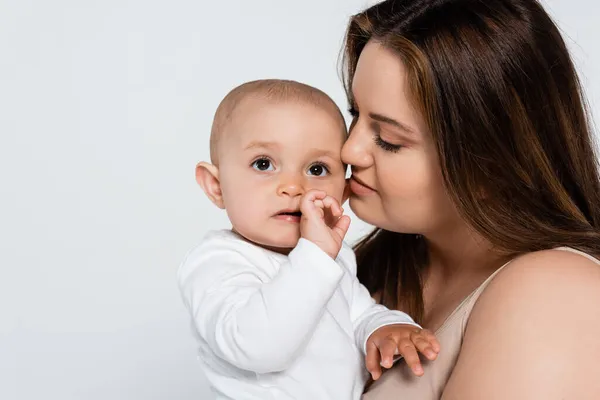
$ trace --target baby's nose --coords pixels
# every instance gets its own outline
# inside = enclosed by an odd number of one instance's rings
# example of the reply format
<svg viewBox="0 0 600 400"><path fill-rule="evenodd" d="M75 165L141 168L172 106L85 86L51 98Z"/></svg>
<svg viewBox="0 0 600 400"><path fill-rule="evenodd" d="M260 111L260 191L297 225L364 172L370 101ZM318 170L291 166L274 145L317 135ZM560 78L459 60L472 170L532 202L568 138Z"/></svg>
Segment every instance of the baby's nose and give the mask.
<svg viewBox="0 0 600 400"><path fill-rule="evenodd" d="M304 193L304 189L300 179L289 179L280 184L278 188L278 195L282 196L285 195L292 197L300 196Z"/></svg>

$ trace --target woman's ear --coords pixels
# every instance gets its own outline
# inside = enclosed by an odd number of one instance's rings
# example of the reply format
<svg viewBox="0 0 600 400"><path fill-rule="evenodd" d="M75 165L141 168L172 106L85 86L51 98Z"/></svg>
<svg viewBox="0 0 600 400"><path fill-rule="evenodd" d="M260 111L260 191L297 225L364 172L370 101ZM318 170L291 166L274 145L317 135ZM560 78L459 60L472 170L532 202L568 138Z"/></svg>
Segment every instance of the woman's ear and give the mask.
<svg viewBox="0 0 600 400"><path fill-rule="evenodd" d="M204 162L199 162L196 167L196 180L207 196L217 207L224 209L225 207L219 179L219 172L217 166Z"/></svg>

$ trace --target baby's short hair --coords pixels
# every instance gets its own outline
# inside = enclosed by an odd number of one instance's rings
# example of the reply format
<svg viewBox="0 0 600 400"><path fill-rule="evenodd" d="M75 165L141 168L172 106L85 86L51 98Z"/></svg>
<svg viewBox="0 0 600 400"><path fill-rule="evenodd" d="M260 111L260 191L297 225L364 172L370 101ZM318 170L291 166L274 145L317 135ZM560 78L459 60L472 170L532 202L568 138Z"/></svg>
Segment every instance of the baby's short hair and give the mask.
<svg viewBox="0 0 600 400"><path fill-rule="evenodd" d="M314 87L293 80L271 79L262 79L248 82L240 85L231 90L220 103L215 114L211 131L210 142L210 153L211 161L214 165L218 164L217 150L219 141L228 123L232 120L235 110L245 99L252 98L257 98L269 101L294 102L305 103L330 109L333 114L340 119L344 129L346 128L343 116L336 104L326 93Z"/></svg>

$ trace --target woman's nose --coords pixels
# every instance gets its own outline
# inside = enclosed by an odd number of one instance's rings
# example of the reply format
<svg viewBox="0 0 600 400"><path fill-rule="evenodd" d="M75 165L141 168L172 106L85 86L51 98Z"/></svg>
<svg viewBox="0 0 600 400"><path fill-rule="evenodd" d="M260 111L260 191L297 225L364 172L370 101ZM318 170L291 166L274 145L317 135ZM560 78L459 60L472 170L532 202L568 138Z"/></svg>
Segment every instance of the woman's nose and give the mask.
<svg viewBox="0 0 600 400"><path fill-rule="evenodd" d="M351 131L348 138L342 148L341 155L342 161L345 163L356 167L365 168L369 167L373 162L371 151L373 142L367 132L362 132L355 127Z"/></svg>

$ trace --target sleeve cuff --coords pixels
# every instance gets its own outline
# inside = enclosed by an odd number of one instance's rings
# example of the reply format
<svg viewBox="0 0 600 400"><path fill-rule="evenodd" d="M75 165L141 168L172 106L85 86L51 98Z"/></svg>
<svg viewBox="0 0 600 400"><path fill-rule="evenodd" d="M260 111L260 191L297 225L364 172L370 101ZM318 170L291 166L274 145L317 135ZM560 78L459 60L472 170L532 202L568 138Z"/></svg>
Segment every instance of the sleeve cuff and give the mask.
<svg viewBox="0 0 600 400"><path fill-rule="evenodd" d="M397 324L410 325L422 329L420 325L416 323L406 314L402 312L398 311L390 311L394 315L387 315L379 319L376 325L375 323L371 329L367 330L367 334L362 347L364 353L366 356L367 348L367 343L371 335L377 330L382 327Z"/></svg>

